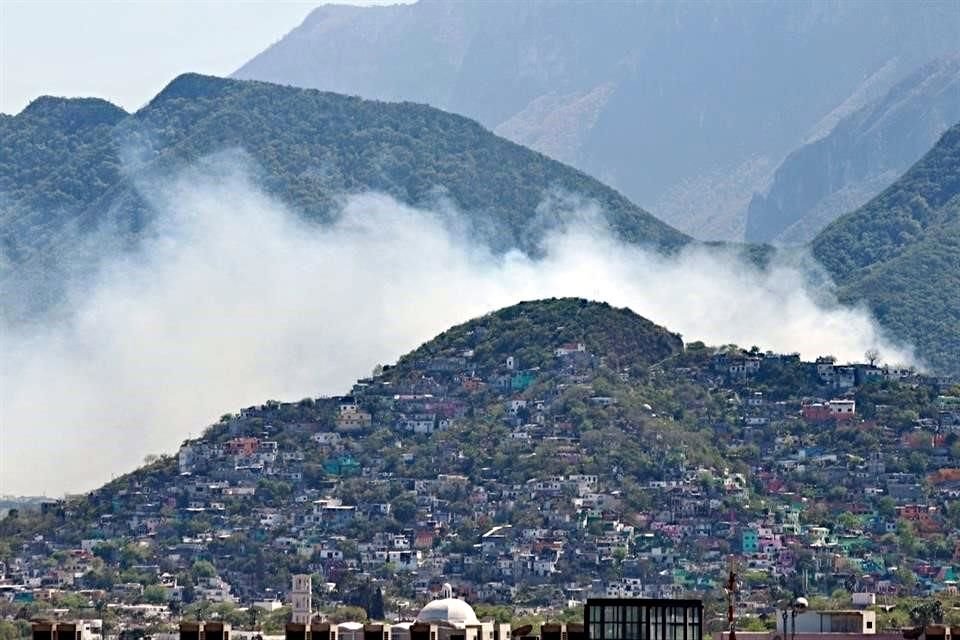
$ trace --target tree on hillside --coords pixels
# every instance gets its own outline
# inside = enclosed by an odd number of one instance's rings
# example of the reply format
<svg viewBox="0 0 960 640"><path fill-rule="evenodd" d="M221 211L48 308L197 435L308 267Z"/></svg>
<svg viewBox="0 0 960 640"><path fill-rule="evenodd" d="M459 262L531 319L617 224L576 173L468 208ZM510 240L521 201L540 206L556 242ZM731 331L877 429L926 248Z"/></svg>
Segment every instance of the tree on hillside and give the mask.
<svg viewBox="0 0 960 640"><path fill-rule="evenodd" d="M935 600L921 603L911 609L910 613L911 621L918 626L925 626L931 624L943 624L944 612L941 600Z"/></svg>
<svg viewBox="0 0 960 640"><path fill-rule="evenodd" d="M889 496L884 496L877 501L876 509L879 515L889 518L896 516L896 502Z"/></svg>
<svg viewBox="0 0 960 640"><path fill-rule="evenodd" d="M385 617L383 592L380 586L378 586L372 595L370 602L370 606L368 610L370 618L374 620L383 620Z"/></svg>
<svg viewBox="0 0 960 640"><path fill-rule="evenodd" d="M142 599L145 603L155 605L161 605L167 602L167 590L161 585L151 585L144 588Z"/></svg>
<svg viewBox="0 0 960 640"><path fill-rule="evenodd" d="M363 608L355 606L341 606L334 609L326 614L327 618L331 623L338 624L345 622L366 622L368 619L367 613Z"/></svg>
<svg viewBox="0 0 960 640"><path fill-rule="evenodd" d="M216 577L217 573L215 566L210 562L206 560L198 560L193 564L191 572L194 577L198 579L203 579Z"/></svg>

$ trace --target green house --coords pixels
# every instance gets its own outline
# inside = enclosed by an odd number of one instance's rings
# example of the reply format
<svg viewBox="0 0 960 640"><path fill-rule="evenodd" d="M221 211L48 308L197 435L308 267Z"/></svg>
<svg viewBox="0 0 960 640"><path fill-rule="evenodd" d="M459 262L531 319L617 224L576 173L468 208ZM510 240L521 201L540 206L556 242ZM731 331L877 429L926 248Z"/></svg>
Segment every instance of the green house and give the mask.
<svg viewBox="0 0 960 640"><path fill-rule="evenodd" d="M683 568L677 568L672 571L672 580L673 584L680 585L688 588L692 588L696 584L696 580Z"/></svg>
<svg viewBox="0 0 960 640"><path fill-rule="evenodd" d="M528 388L535 381L536 377L535 373L531 371L522 371L513 375L511 379L511 389L515 391L522 391Z"/></svg>
<svg viewBox="0 0 960 640"><path fill-rule="evenodd" d="M335 458L328 459L323 465L324 470L330 475L345 476L352 476L359 475L361 471L361 465L351 455L342 455Z"/></svg>

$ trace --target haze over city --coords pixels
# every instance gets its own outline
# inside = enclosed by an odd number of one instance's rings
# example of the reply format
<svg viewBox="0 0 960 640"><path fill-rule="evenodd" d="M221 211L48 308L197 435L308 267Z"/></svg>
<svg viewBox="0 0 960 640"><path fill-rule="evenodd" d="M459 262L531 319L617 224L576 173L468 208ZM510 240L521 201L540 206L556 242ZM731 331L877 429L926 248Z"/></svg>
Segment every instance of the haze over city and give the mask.
<svg viewBox="0 0 960 640"><path fill-rule="evenodd" d="M422 0L415 2L0 2L0 640L736 640L949 640L960 617L960 2L865 0L598 2Z"/></svg>

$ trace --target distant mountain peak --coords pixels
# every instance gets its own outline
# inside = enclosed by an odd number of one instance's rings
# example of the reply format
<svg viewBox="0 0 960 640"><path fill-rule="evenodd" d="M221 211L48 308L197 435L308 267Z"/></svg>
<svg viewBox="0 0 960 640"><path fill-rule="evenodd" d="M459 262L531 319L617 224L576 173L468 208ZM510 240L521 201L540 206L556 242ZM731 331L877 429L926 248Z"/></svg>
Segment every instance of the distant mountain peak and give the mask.
<svg viewBox="0 0 960 640"><path fill-rule="evenodd" d="M240 84L236 81L219 77L200 74L193 72L187 72L176 77L163 88L150 102L150 106L175 99L191 99L216 97L231 87Z"/></svg>
<svg viewBox="0 0 960 640"><path fill-rule="evenodd" d="M415 101L471 117L503 136L594 175L635 202L652 208L679 230L705 240L741 240L751 195L767 191L774 168L803 140L823 138L840 119L883 94L902 75L930 59L956 50L957 13L949 3L905 3L858 0L842 3L778 2L620 2L596 3L508 0L497 2L449 2L429 0L410 5L367 7L324 5L313 10L300 25L235 71L234 76L391 101ZM727 64L731 60L751 60L751 65ZM600 41L585 34L604 34Z"/></svg>
<svg viewBox="0 0 960 640"><path fill-rule="evenodd" d="M829 133L791 153L775 171L770 187L763 193L756 193L747 210L746 241L801 243L812 239L816 233L840 215L863 205L901 175L929 149L946 129L960 119L960 56L954 53L930 62L916 69L881 95L841 118Z"/></svg>
<svg viewBox="0 0 960 640"><path fill-rule="evenodd" d="M98 98L71 98L46 95L35 99L17 115L18 118L35 119L44 119L60 126L73 127L96 126L101 124L114 125L129 114L122 108L106 100Z"/></svg>

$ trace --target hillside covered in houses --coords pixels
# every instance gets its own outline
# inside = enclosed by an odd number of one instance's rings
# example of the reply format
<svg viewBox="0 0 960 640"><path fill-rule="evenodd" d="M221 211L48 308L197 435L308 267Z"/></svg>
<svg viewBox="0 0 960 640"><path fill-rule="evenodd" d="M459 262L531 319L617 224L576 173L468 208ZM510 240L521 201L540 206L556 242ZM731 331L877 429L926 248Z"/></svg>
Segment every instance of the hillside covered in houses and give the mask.
<svg viewBox="0 0 960 640"><path fill-rule="evenodd" d="M315 601L331 616L347 607L373 618L404 618L449 581L466 599L492 615L563 615L591 595L673 597L695 594L718 610L729 557L738 557L743 577L742 616L760 621L786 594L803 593L842 603L848 592L870 592L895 605L907 598L956 593L960 556L960 385L881 364L877 353L864 363L841 363L826 355L808 363L798 355L682 341L680 337L627 310L579 299L553 299L518 304L450 329L389 366L381 365L342 396L265 403L225 415L200 437L91 493L12 512L0 523L0 552L6 609L23 620L49 607L99 615L112 624L140 616L161 624L179 614L202 617L213 610L240 623L281 624L292 574L314 573ZM884 625L907 623L905 606L884 609Z"/></svg>

